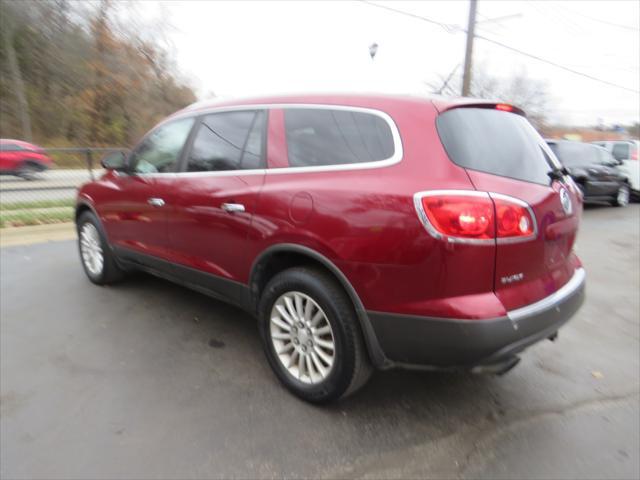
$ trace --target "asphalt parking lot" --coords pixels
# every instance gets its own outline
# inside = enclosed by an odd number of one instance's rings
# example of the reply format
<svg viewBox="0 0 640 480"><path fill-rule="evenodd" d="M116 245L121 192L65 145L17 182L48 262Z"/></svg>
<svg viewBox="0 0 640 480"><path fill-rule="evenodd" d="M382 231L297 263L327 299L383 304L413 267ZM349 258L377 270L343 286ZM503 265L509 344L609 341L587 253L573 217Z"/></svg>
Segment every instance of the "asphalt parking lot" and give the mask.
<svg viewBox="0 0 640 480"><path fill-rule="evenodd" d="M94 287L84 278L73 241L2 248L1 253L0 477L8 478L269 478L274 477L373 478L639 478L640 439L640 204L623 209L596 207L586 209L577 248L588 272L587 302L577 316L561 331L558 341L540 343L526 352L520 365L503 377L405 372L378 373L358 395L328 407L313 407L292 397L277 382L262 353L254 320L236 309L167 282L141 275L111 288Z"/></svg>

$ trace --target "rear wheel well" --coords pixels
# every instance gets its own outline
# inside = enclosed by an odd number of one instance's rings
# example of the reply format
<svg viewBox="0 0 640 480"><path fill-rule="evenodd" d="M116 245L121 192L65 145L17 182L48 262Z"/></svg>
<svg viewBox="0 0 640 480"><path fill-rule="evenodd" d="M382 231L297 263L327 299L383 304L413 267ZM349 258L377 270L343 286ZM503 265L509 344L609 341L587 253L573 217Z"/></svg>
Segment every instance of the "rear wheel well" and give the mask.
<svg viewBox="0 0 640 480"><path fill-rule="evenodd" d="M354 309L359 320L361 333L364 339L368 356L375 366L381 368L386 368L389 363L381 348L371 325L364 307L356 292L342 272L326 258L311 249L292 244L265 254L257 260L252 269L249 286L254 313L257 313L258 305L265 287L274 276L287 269L302 266L310 266L327 273L346 293Z"/></svg>
<svg viewBox="0 0 640 480"><path fill-rule="evenodd" d="M29 158L25 159L20 162L19 169L22 169L26 167L32 167L38 170L39 171L45 170L46 169L43 165L42 163L35 159L34 159Z"/></svg>
<svg viewBox="0 0 640 480"><path fill-rule="evenodd" d="M252 294L257 304L267 283L276 275L281 272L290 268L304 266L309 266L316 267L326 272L335 279L338 280L332 272L321 262L303 253L283 250L271 253L267 258L261 260L254 268L250 286Z"/></svg>

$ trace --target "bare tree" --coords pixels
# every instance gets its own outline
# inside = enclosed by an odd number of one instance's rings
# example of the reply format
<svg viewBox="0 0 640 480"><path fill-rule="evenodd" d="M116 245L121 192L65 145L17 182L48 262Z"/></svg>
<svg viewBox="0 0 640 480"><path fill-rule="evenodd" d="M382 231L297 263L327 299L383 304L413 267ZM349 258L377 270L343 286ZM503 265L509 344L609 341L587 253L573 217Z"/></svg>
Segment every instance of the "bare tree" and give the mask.
<svg viewBox="0 0 640 480"><path fill-rule="evenodd" d="M476 71L472 85L472 96L479 98L495 99L518 106L525 111L530 121L539 129L545 127L550 101L550 96L547 83L542 80L530 78L524 70L506 78L498 78L490 75L483 69Z"/></svg>
<svg viewBox="0 0 640 480"><path fill-rule="evenodd" d="M4 16L1 27L4 47L7 57L7 66L9 70L13 86L14 92L16 96L18 113L21 123L23 140L32 141L32 133L28 102L26 97L24 84L20 68L13 43L13 28L11 27L12 21Z"/></svg>
<svg viewBox="0 0 640 480"><path fill-rule="evenodd" d="M545 126L548 109L551 101L547 83L541 80L530 78L525 69L508 77L499 77L489 74L484 65L478 65L474 70L474 74L471 86L471 97L485 99L489 99L512 104L523 109L534 126L540 129ZM461 77L451 79L452 72L448 76L442 75L437 75L438 80L426 84L432 93L440 94L453 97L459 97Z"/></svg>

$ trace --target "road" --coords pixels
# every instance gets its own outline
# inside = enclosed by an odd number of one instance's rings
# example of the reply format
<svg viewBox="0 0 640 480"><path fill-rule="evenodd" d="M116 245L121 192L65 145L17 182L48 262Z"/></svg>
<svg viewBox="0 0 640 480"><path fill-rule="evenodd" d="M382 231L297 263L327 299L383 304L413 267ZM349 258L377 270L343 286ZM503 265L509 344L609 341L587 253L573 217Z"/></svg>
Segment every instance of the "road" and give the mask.
<svg viewBox="0 0 640 480"><path fill-rule="evenodd" d="M142 275L108 289L91 285L83 276L73 241L1 248L0 477L5 478L287 478L639 478L640 392L640 204L621 209L598 207L586 210L577 248L588 270L588 299L580 313L561 331L558 341L540 343L526 352L520 365L503 377L405 372L377 373L359 394L333 406L315 407L295 399L280 386L266 364L253 319L233 308L169 283Z"/></svg>
<svg viewBox="0 0 640 480"><path fill-rule="evenodd" d="M13 176L0 176L0 205L3 203L26 202L45 200L54 200L71 199L75 198L77 187L90 180L90 174L88 170L84 169L56 169L40 173L35 181L29 181ZM92 172L96 178L103 173L103 169L96 169Z"/></svg>

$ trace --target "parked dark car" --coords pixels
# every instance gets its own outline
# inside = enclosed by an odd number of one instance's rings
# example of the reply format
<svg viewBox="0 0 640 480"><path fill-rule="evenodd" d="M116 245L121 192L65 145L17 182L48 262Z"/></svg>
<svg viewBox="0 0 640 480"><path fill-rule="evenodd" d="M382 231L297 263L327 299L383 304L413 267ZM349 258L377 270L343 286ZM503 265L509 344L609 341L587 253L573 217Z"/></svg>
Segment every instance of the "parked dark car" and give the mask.
<svg viewBox="0 0 640 480"><path fill-rule="evenodd" d="M24 141L9 139L0 139L0 174L5 175L14 175L29 180L35 179L38 173L49 169L53 164L52 160L42 148Z"/></svg>
<svg viewBox="0 0 640 480"><path fill-rule="evenodd" d="M585 273L573 249L582 211L581 196L547 146L519 109L509 105L472 101L455 102L396 96L308 95L198 105L178 112L154 128L127 157L117 152L102 161L108 173L78 190L76 217L81 261L88 278L97 285L113 282L132 269L141 269L237 305L256 316L267 360L282 383L298 396L315 403L333 400L359 389L374 368L460 369L501 373L518 363L517 354L531 344L557 335L558 329L578 310L584 299Z"/></svg>
<svg viewBox="0 0 640 480"><path fill-rule="evenodd" d="M640 200L640 162L639 157L640 145L640 141L636 140L605 140L591 142L597 145L601 146L611 153L615 159L621 162L620 169L628 178L631 189L632 196Z"/></svg>
<svg viewBox="0 0 640 480"><path fill-rule="evenodd" d="M615 159L607 149L596 145L566 140L547 140L548 144L581 190L584 196L585 201L602 201L611 203L617 206L624 207L628 205L630 197L630 185L626 174L619 168L621 162Z"/></svg>

